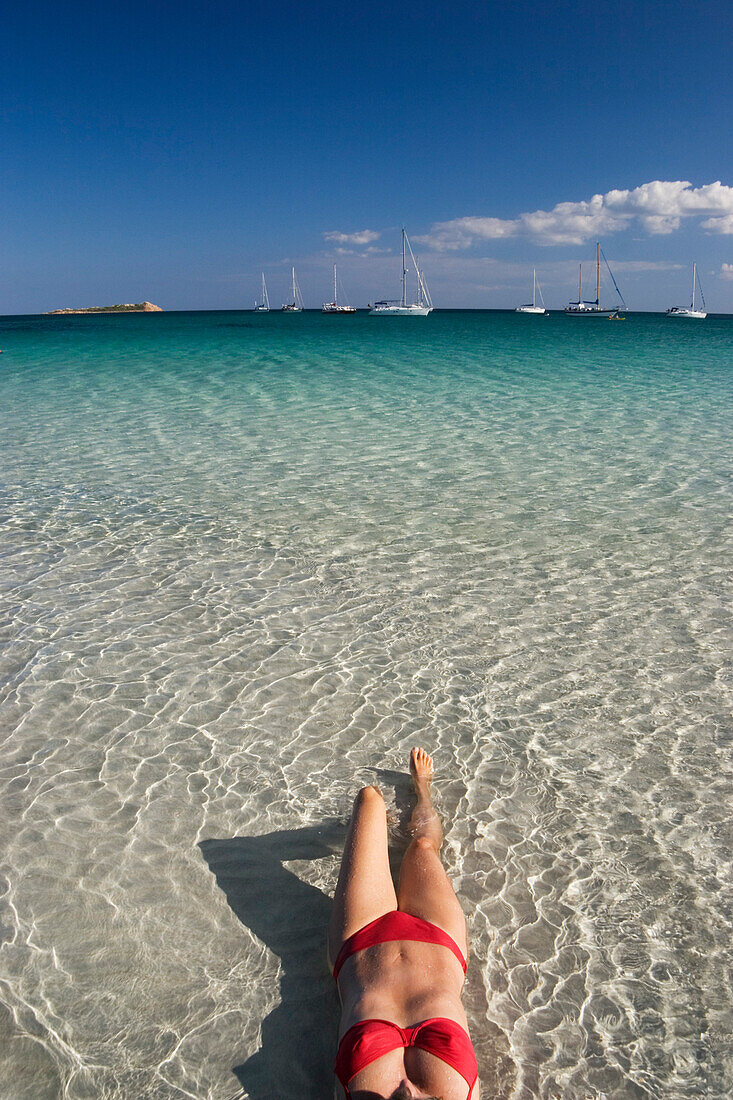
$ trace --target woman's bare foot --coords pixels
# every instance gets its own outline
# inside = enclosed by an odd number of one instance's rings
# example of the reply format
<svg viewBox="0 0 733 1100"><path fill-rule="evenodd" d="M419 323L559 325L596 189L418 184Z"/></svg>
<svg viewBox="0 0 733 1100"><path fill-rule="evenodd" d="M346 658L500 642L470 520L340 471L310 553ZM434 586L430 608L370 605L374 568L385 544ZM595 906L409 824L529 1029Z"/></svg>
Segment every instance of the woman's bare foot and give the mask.
<svg viewBox="0 0 733 1100"><path fill-rule="evenodd" d="M418 796L422 793L429 796L434 770L432 757L422 747L415 747L411 750L410 759L410 771Z"/></svg>
<svg viewBox="0 0 733 1100"><path fill-rule="evenodd" d="M426 837L439 852L442 842L442 830L439 819L431 801L431 786L434 773L434 767L432 757L423 748L414 747L410 755L410 771L417 796L417 803L410 820L409 831L415 838Z"/></svg>

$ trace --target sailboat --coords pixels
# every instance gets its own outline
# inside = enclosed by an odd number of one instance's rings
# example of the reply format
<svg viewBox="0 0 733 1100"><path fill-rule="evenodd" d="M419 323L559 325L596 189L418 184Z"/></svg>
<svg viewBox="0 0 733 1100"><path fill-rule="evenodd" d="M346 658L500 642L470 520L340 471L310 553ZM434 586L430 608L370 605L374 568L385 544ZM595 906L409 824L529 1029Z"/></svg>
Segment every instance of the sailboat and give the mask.
<svg viewBox="0 0 733 1100"><path fill-rule="evenodd" d="M337 298L337 269L334 263L333 272L333 280L334 294L332 302L323 303L322 308L322 313L327 314L352 314L356 313L356 307L349 305L339 304Z"/></svg>
<svg viewBox="0 0 733 1100"><path fill-rule="evenodd" d="M542 293L541 288L537 282L536 277L536 269L533 269L533 298L531 304L525 304L515 308L515 312L533 314L547 315L548 311L546 310ZM539 288L541 302L543 303L541 307L536 305L536 292Z"/></svg>
<svg viewBox="0 0 733 1100"><path fill-rule="evenodd" d="M698 319L705 319L708 312L695 309L695 296L696 284L699 289L702 302L705 308L705 301L696 267L696 263L693 263L692 290L690 307L672 307L666 311L666 317L678 317Z"/></svg>
<svg viewBox="0 0 733 1100"><path fill-rule="evenodd" d="M433 309L432 301L422 273L419 269L406 232L403 226L402 231L402 292L400 300L380 300L369 304L370 315L385 316L427 316ZM408 304L407 297L407 283L406 248L408 249L416 276L417 284L416 301Z"/></svg>
<svg viewBox="0 0 733 1100"><path fill-rule="evenodd" d="M270 308L269 300L264 273L263 271L262 276L262 299L260 303L255 300L254 307L254 312L269 312Z"/></svg>
<svg viewBox="0 0 733 1100"><path fill-rule="evenodd" d="M292 301L288 303L284 303L280 309L284 312L299 312L303 310L304 306L302 297L295 273L295 269L293 266L292 271Z"/></svg>
<svg viewBox="0 0 733 1100"><path fill-rule="evenodd" d="M596 301L584 301L582 295L582 263L579 267L579 281L578 300L570 302L564 311L567 315L574 316L613 318L618 316L618 307L600 307L600 260L602 252L599 241L597 242ZM626 304L616 282L604 253L603 258L623 307L626 308Z"/></svg>

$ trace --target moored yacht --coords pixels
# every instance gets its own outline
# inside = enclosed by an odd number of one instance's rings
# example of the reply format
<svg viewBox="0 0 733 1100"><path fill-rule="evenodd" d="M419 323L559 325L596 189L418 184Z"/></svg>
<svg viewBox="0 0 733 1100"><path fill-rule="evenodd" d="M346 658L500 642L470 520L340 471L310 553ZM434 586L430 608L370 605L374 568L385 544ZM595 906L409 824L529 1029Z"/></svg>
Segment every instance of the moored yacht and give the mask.
<svg viewBox="0 0 733 1100"><path fill-rule="evenodd" d="M262 274L262 297L261 302L254 301L254 312L269 312L270 307L264 272Z"/></svg>
<svg viewBox="0 0 733 1100"><path fill-rule="evenodd" d="M292 271L292 301L282 304L281 311L286 312L299 312L303 310L304 306L302 297L295 273L295 269L293 266Z"/></svg>
<svg viewBox="0 0 733 1100"><path fill-rule="evenodd" d="M665 312L667 317L699 319L705 319L708 313L704 310L695 309L695 299L696 283L700 291L700 297L705 308L705 301L696 267L696 263L693 263L692 290L690 307L672 307Z"/></svg>
<svg viewBox="0 0 733 1100"><path fill-rule="evenodd" d="M338 303L337 284L337 269L334 263L333 272L333 278L334 296L332 302L323 303L322 308L322 313L327 314L352 314L356 313L356 307L349 305Z"/></svg>
<svg viewBox="0 0 733 1100"><path fill-rule="evenodd" d="M515 312L530 314L548 315L548 312L545 306L540 285L536 279L536 269L533 269L533 298L531 304L525 304L515 308ZM536 306L536 291L539 290L542 306Z"/></svg>
<svg viewBox="0 0 733 1100"><path fill-rule="evenodd" d="M422 273L419 268L414 256L406 231L403 226L402 231L402 292L400 300L381 300L369 304L370 315L383 316L427 316L433 309L432 301ZM416 277L417 285L416 298L415 302L409 303L407 299L407 284L406 247L409 251Z"/></svg>
<svg viewBox="0 0 733 1100"><path fill-rule="evenodd" d="M602 251L597 241L596 288L596 299L592 301L584 301L582 295L582 264L579 265L579 281L578 300L570 302L564 311L566 315L573 316L608 318L617 316L619 307L601 307L600 302L600 260ZM623 307L626 308L626 304L616 282L604 253L603 258Z"/></svg>

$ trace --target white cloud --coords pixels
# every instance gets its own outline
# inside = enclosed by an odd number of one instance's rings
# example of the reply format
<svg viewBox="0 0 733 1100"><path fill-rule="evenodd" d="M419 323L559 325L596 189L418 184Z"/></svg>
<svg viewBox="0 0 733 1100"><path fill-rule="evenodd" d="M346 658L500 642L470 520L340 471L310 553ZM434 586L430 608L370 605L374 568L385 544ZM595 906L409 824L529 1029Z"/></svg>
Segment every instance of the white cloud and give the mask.
<svg viewBox="0 0 733 1100"><path fill-rule="evenodd" d="M327 232L323 234L325 240L342 245L362 245L369 244L377 239L381 236L380 232L369 230L368 229L349 234L336 231Z"/></svg>
<svg viewBox="0 0 733 1100"><path fill-rule="evenodd" d="M631 190L611 190L604 197L609 206L623 208L653 216L677 217L681 215L698 214L728 213L733 211L733 188L723 185L718 181L695 189L688 181L653 181Z"/></svg>
<svg viewBox="0 0 733 1100"><path fill-rule="evenodd" d="M733 280L733 263L727 263L723 262L721 265L720 277L727 280Z"/></svg>
<svg viewBox="0 0 733 1100"><path fill-rule="evenodd" d="M435 223L429 234L412 238L417 242L427 244L436 251L455 251L468 248L478 239L499 239L517 235L520 222L489 217L464 217L447 222Z"/></svg>
<svg viewBox="0 0 733 1100"><path fill-rule="evenodd" d="M382 248L371 245L359 251L353 248L338 247L333 250L336 255L357 255L361 257L368 255L379 255L390 254L391 250L388 248Z"/></svg>
<svg viewBox="0 0 733 1100"><path fill-rule="evenodd" d="M680 225L680 217L671 215L648 215L641 218L641 223L643 227L649 234L656 235L661 235L670 234L678 229Z"/></svg>
<svg viewBox="0 0 733 1100"><path fill-rule="evenodd" d="M733 212L725 216L710 218L702 223L702 227L712 232L722 234L733 234Z"/></svg>
<svg viewBox="0 0 733 1100"><path fill-rule="evenodd" d="M685 265L669 261L614 261L614 271L631 272L670 271L683 270Z"/></svg>
<svg viewBox="0 0 733 1100"><path fill-rule="evenodd" d="M479 241L516 237L528 238L541 245L579 245L592 238L620 231L637 222L650 235L670 234L678 229L684 217L709 216L701 227L716 233L733 233L733 188L718 181L695 189L689 181L651 181L632 190L615 189L583 201L559 203L551 209L524 213L513 219L473 216L433 224L429 234L419 239L437 251L456 251L469 248Z"/></svg>

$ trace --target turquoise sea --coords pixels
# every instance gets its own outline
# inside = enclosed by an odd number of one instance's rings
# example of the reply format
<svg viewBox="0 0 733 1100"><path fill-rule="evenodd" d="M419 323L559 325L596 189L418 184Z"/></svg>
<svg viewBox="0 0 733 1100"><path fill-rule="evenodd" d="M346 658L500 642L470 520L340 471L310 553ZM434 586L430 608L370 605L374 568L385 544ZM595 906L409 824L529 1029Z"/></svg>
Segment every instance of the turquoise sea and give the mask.
<svg viewBox="0 0 733 1100"><path fill-rule="evenodd" d="M314 1100L331 1096L338 1007L325 964L325 926L351 801L358 785L378 781L392 807L395 853L405 844L408 748L419 742L435 754L446 863L468 917L472 949L466 999L486 1100L728 1097L732 1078L730 552L733 318L686 322L633 314L623 323L490 312L436 312L426 319L221 312L0 319L0 848L0 1096L5 1100L234 1100Z"/></svg>

